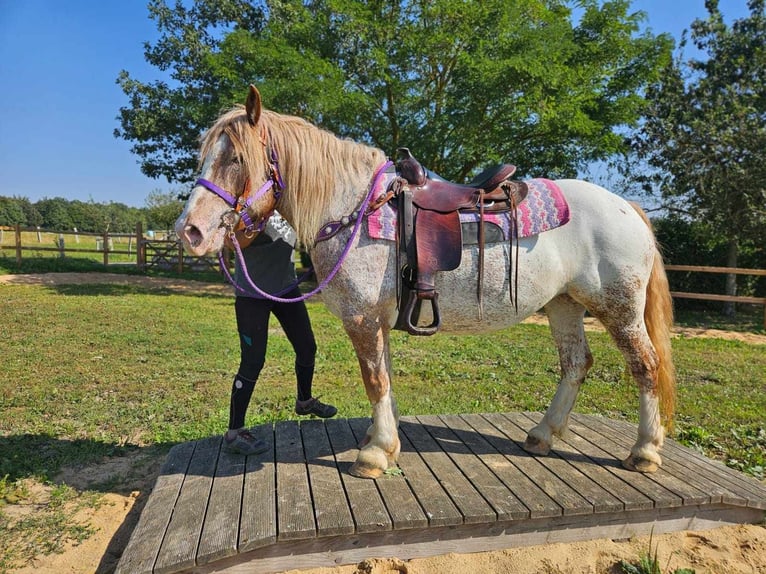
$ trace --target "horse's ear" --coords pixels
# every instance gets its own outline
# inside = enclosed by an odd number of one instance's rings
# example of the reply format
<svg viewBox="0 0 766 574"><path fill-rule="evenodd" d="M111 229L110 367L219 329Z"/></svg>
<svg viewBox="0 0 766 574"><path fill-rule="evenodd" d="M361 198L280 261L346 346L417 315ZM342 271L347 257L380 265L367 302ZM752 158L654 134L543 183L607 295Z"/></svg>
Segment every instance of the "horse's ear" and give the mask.
<svg viewBox="0 0 766 574"><path fill-rule="evenodd" d="M248 121L251 126L255 126L257 124L261 114L261 97L256 87L252 83L249 87L249 91L246 103L246 110Z"/></svg>

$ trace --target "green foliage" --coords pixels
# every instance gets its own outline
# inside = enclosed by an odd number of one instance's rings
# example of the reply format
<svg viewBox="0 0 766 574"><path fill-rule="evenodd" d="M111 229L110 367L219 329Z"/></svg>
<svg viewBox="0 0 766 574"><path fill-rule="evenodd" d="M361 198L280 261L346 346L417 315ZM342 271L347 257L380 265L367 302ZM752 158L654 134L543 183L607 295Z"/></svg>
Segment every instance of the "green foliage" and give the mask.
<svg viewBox="0 0 766 574"><path fill-rule="evenodd" d="M707 220L692 220L673 212L664 217L653 220L656 235L666 263L673 264L726 267L727 262L729 236L721 233ZM668 271L671 290L684 292L726 294L727 280L726 274L693 272ZM739 242L738 267L753 269L766 269L766 252L761 245L755 244L751 238L741 238ZM766 276L744 275L736 276L737 295L766 297ZM676 309L721 309L721 302L698 301L678 298L674 302ZM760 315L756 322L762 324L762 307L758 306L757 311Z"/></svg>
<svg viewBox="0 0 766 574"><path fill-rule="evenodd" d="M621 559L618 564L623 574L664 574L659 562L659 544L652 548L653 531L649 541L649 547L648 551L640 555L638 562L631 563ZM668 571L669 574L695 574L695 570L688 568L680 568L672 571Z"/></svg>
<svg viewBox="0 0 766 574"><path fill-rule="evenodd" d="M626 164L626 168L647 191L659 193L665 206L708 225L715 235L725 235L733 245L727 256L726 266L737 266L737 245L746 240L761 252L766 240L766 199L762 182L766 179L766 21L765 0L750 0L750 14L727 26L716 2L707 2L708 19L694 21L691 26L691 42L703 55L703 59L692 57L684 60L685 39L676 57L646 94L650 105L641 128L631 137L631 146L638 164Z"/></svg>
<svg viewBox="0 0 766 574"><path fill-rule="evenodd" d="M163 192L160 190L154 190L146 198L148 228L152 229L169 230L173 229L176 220L180 215L183 210L183 204L179 199L179 192L175 191Z"/></svg>
<svg viewBox="0 0 766 574"><path fill-rule="evenodd" d="M7 504L16 504L29 498L29 489L20 481L9 481L9 477L6 473L0 480L0 508Z"/></svg>
<svg viewBox="0 0 766 574"><path fill-rule="evenodd" d="M408 145L425 164L447 177L461 179L490 162L513 161L523 174L572 175L586 162L616 153L625 146L615 129L636 124L643 107L642 91L669 59L671 39L641 31L642 13L630 14L628 0L577 2L583 14L575 26L568 3L561 0L535 0L359 2L355 0L269 1L255 5L243 0L199 0L187 5L154 0L148 8L162 35L146 48L146 60L170 78L144 83L123 70L117 81L130 100L120 111L120 126L114 134L132 143L132 151L142 158L142 170L151 177L164 176L173 181L190 181L194 169L198 136L223 109L244 101L248 83L257 83L268 108L303 117L343 136L370 143L392 155L397 146Z"/></svg>
<svg viewBox="0 0 766 574"><path fill-rule="evenodd" d="M118 233L129 233L134 231L137 222L147 223L147 210L113 202L107 203L86 202L58 197L54 198L45 198L33 203L26 198L10 198L0 196L0 226L13 226L18 224L24 227L40 227L44 229L67 231L75 229L82 232L103 232L107 230Z"/></svg>
<svg viewBox="0 0 766 574"><path fill-rule="evenodd" d="M76 519L76 513L84 508L98 506L100 501L91 493L80 493L64 484L50 487L47 498L38 501L28 496L24 500L15 502L20 505L21 511L10 515L4 512L0 505L0 573L4 573L27 564L36 556L62 552L67 544L77 544L85 540L95 533L95 528ZM0 492L5 484L5 478L0 483ZM33 506L29 510L24 506Z"/></svg>

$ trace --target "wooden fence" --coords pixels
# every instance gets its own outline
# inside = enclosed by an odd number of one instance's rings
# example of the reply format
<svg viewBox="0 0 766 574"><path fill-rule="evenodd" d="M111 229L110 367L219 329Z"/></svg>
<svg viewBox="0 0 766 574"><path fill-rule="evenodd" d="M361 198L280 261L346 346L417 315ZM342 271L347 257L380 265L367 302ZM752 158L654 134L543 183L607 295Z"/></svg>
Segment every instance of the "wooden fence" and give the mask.
<svg viewBox="0 0 766 574"><path fill-rule="evenodd" d="M763 327L766 329L766 297L756 297L714 294L682 292L671 291L671 297L678 298L741 303L761 305L764 307ZM766 276L766 270L740 268L718 267L683 265L665 265L667 271L703 272L709 273Z"/></svg>
<svg viewBox="0 0 766 574"><path fill-rule="evenodd" d="M98 253L102 255L104 265L110 265L110 256L126 255L134 259L138 268L145 271L152 268L173 269L180 274L185 270L217 269L216 259L186 255L180 242L174 238L161 239L144 236L142 225L138 223L133 234L108 233L89 233L70 231L45 231L33 227L23 228L18 225L14 227L0 227L0 248L8 243L1 240L2 234L12 232L15 238L12 247L15 251L17 264L21 264L24 251L57 252L61 258L67 253L76 254ZM716 294L681 292L671 291L673 298L681 298L762 305L764 309L764 329L766 329L766 297L735 296ZM737 268L678 265L666 265L667 271L677 271L766 276L766 270ZM66 237L74 237L74 244L79 246L80 238L96 238L95 247L71 247L73 241L67 241ZM22 243L22 232L37 234L37 243ZM51 242L48 246L43 244L41 237L42 233L56 236L55 242ZM115 243L127 243L126 248L115 248Z"/></svg>
<svg viewBox="0 0 766 574"><path fill-rule="evenodd" d="M17 264L21 265L25 252L52 252L63 258L68 255L83 256L90 254L99 254L105 266L112 264L134 264L143 271L154 268L171 269L181 273L186 269L194 270L216 268L217 262L210 258L185 255L181 243L175 238L160 239L153 237L145 237L141 223L137 223L135 233L114 233L110 232L96 233L73 231L58 231L44 230L34 227L0 227L0 249L7 248L14 250ZM5 241L2 236L6 233L12 233L14 238L12 243Z"/></svg>

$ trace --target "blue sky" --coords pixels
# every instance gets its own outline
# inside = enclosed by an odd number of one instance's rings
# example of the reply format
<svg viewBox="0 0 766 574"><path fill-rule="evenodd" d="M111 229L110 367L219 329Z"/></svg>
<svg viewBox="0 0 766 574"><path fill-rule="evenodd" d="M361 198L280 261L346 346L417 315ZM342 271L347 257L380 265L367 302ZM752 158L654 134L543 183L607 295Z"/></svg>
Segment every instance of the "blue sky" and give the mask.
<svg viewBox="0 0 766 574"><path fill-rule="evenodd" d="M154 21L149 20L145 0L0 0L0 75L3 85L0 94L0 196L20 196L36 201L47 196L101 202L118 202L137 207L144 206L147 195L154 190L178 189L163 179L152 180L141 173L137 157L129 152L129 143L113 137L119 108L127 104L127 98L115 82L121 69L128 70L134 78L150 82L162 76L143 60L143 43L154 41L158 35ZM677 39L696 17L705 17L704 0L633 0L632 8L648 13L646 25L656 33L669 32ZM727 21L747 15L746 0L719 0L719 6Z"/></svg>

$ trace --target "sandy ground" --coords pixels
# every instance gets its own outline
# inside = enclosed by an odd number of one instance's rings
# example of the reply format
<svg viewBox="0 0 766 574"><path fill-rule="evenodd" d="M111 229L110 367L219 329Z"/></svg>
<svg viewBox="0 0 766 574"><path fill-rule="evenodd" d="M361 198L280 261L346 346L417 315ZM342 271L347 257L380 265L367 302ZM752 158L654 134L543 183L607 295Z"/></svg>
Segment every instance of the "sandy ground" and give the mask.
<svg viewBox="0 0 766 574"><path fill-rule="evenodd" d="M23 569L13 570L14 574L105 574L113 571L136 523L163 461L138 453L86 468L66 469L55 479L82 490L111 477L122 477L118 492L105 494L100 508L81 510L78 519L91 525L97 531L81 544L68 546L63 553L40 557ZM304 570L300 574L379 574L394 573L419 574L507 574L618 574L623 571L618 564L620 560L635 562L650 549L649 536L626 540L603 539L584 542L520 548L473 554L450 554L406 561L393 557L371 557L356 565ZM684 532L655 536L651 542L652 552L656 549L662 571L670 573L679 568L692 568L696 574L766 574L766 524L726 526L702 532ZM0 275L0 284L124 283L139 284L162 288L226 293L231 291L226 286L159 278L125 276L105 274L56 273L40 275ZM702 336L739 339L752 344L766 344L766 336L699 329L677 329L679 336ZM600 328L596 321L589 321L588 328ZM531 321L544 322L545 316L535 316Z"/></svg>

